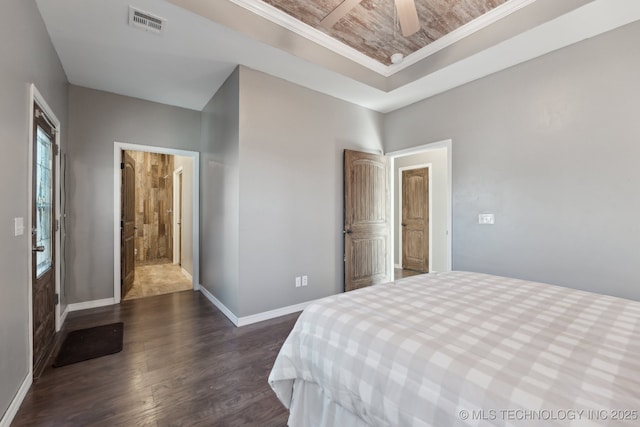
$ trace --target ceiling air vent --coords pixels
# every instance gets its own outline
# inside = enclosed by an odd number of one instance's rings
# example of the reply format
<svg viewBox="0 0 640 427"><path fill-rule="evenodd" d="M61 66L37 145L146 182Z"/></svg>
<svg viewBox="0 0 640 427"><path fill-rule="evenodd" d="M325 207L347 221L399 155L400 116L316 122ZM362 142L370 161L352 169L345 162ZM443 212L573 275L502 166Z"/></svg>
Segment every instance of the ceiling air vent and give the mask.
<svg viewBox="0 0 640 427"><path fill-rule="evenodd" d="M151 14L134 8L135 7L129 6L129 25L148 31L160 34L162 32L164 27L165 19L155 16Z"/></svg>

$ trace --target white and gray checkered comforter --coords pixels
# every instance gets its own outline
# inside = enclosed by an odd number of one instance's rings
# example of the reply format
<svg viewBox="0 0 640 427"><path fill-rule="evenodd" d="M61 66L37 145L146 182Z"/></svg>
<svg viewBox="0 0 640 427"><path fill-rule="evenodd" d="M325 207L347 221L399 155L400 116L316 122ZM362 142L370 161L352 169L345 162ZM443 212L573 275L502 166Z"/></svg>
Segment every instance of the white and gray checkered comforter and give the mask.
<svg viewBox="0 0 640 427"><path fill-rule="evenodd" d="M640 425L640 302L633 301L549 285L468 272L448 272L417 276L326 298L307 306L281 349L269 377L269 383L285 406L290 407L294 380L319 384L326 397L372 426L535 425Z"/></svg>

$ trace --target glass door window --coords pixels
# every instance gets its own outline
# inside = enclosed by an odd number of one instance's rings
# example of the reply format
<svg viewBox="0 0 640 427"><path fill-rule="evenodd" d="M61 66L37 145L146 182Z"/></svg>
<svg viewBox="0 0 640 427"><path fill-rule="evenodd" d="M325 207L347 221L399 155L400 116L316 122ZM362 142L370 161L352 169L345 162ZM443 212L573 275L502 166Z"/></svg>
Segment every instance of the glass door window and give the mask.
<svg viewBox="0 0 640 427"><path fill-rule="evenodd" d="M52 220L54 215L53 208L53 143L50 136L39 126L37 125L35 169L36 167L35 200L36 207L35 212L36 234L35 245L44 249L36 253L36 277L39 278L52 267L53 257L53 252L52 248L53 238Z"/></svg>

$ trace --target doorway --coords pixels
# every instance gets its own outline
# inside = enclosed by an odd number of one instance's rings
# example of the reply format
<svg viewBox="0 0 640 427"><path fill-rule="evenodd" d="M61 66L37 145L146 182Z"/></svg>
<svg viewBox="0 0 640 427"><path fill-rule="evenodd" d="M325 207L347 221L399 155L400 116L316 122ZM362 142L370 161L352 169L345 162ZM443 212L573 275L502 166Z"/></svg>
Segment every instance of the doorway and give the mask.
<svg viewBox="0 0 640 427"><path fill-rule="evenodd" d="M197 225L198 197L194 197L198 188L198 153L188 151L120 143L116 142L114 152L114 201L116 208L114 214L114 294L116 302L126 299L133 299L186 290L198 290L198 246ZM176 215L178 215L181 231L176 239ZM177 250L180 255L180 263L174 263ZM179 176L177 188L175 178ZM126 233L131 230L132 238Z"/></svg>
<svg viewBox="0 0 640 427"><path fill-rule="evenodd" d="M345 291L419 274L423 271L450 271L452 267L451 250L452 246L451 231L452 215L451 190L452 174L451 139L408 149L385 154L387 155L344 150L344 255ZM422 265L411 270L402 268L402 208L401 184L402 172L421 168L427 171L426 180L424 175L413 183L427 205L420 216L426 216L429 221L422 224L422 251L427 257L420 257Z"/></svg>
<svg viewBox="0 0 640 427"><path fill-rule="evenodd" d="M391 160L393 219L392 235L394 279L405 277L426 272L451 270L451 160L451 140L447 140L386 154ZM425 197L428 221L421 237L414 229L409 254L402 248L407 246L407 229L409 224L403 221L403 201L406 205L408 194L402 180L404 171L415 171L427 168L426 186L423 179L414 179L414 185L422 188L421 196ZM424 257L416 256L420 250L424 251ZM417 265L421 259L427 262L421 266Z"/></svg>
<svg viewBox="0 0 640 427"><path fill-rule="evenodd" d="M190 159L169 154L127 150L123 152L122 175L122 255L121 266L123 282L121 288L122 300L135 299L193 289L191 270L193 265L173 263L176 251L181 255L182 235L176 236L176 228L181 227L183 210L182 203L183 196L181 179L186 169L191 172ZM172 178L178 174L177 182ZM178 172L176 165L180 165Z"/></svg>

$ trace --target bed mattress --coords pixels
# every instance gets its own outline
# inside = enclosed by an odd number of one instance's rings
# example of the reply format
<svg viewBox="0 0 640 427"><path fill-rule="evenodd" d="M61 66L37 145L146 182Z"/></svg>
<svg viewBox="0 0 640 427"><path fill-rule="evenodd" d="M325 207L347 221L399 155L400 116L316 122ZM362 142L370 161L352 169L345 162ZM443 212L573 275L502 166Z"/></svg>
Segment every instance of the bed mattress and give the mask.
<svg viewBox="0 0 640 427"><path fill-rule="evenodd" d="M638 425L640 409L640 302L633 301L550 285L470 272L447 272L421 275L325 298L308 306L301 315L280 351L269 377L269 383L282 403L290 410L289 426L357 425L382 426L530 425Z"/></svg>

